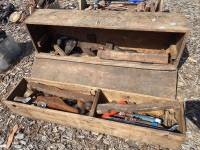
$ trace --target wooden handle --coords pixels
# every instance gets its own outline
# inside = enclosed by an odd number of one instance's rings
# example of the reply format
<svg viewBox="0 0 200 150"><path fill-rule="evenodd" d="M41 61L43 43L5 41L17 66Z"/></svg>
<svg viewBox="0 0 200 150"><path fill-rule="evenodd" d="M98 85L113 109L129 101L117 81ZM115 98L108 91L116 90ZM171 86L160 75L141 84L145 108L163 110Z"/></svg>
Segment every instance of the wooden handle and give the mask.
<svg viewBox="0 0 200 150"><path fill-rule="evenodd" d="M137 112L143 112L152 111L163 110L172 108L176 109L181 107L178 104L178 102L164 102L156 103L150 102L152 103L135 104L115 104L111 103L103 104L98 104L97 107L97 114L102 114L113 111L122 112L126 112L130 113Z"/></svg>

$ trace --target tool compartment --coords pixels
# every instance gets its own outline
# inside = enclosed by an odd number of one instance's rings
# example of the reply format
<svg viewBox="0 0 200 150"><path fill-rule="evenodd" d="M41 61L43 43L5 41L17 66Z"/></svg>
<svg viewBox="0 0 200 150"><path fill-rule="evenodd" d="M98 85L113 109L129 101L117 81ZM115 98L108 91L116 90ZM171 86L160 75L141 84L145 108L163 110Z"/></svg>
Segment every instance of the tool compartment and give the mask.
<svg viewBox="0 0 200 150"><path fill-rule="evenodd" d="M162 55L168 57L168 61L162 62L148 62L130 59L125 62L130 66L134 66L135 68L156 69L165 68L165 70L176 70L185 44L185 39L187 38L188 34L187 24L185 19L182 15L178 14L175 15L166 13L143 13L121 12L106 12L104 11L100 13L97 11L78 11L46 10L44 11L38 10L33 16L27 19L26 22L27 28L30 34L35 47L38 53L43 53L51 55L51 56L55 54L48 54L54 50L50 43L56 43L56 41L60 36L69 37L75 39L79 42L87 42L97 44L106 45L106 43L110 43L122 50L136 51L139 54L155 54L154 59L163 59ZM124 62L113 60L101 59L98 57L73 57L69 53L69 56L63 56L55 55L62 59L75 60L79 61L83 59L86 62L91 60L95 63L100 63L103 65L107 63L118 65ZM67 16L74 16L71 18Z"/></svg>
<svg viewBox="0 0 200 150"><path fill-rule="evenodd" d="M15 96L23 96L24 92L25 92L27 87L27 83L34 83L57 87L61 89L67 90L72 89L88 95L95 92L99 88L78 85L58 83L59 82L48 81L32 78L24 78L9 95L3 102L5 104L14 112L20 115L31 118L39 119L77 128L98 132L132 140L136 140L147 143L152 144L160 145L163 147L178 148L185 139L185 123L183 111L183 103L175 101L180 107L175 110L177 119L179 125L178 132L164 131L151 128L143 127L137 125L133 125L111 121L103 119L98 115L90 116L77 114L45 108L40 108L36 106L32 105L25 104L13 101ZM101 93L99 97L98 103L105 103L114 100L118 101L123 99L135 104L140 104L150 102L169 102L173 100L151 96L119 91L117 91L106 89L100 89ZM173 139L173 145L170 143Z"/></svg>
<svg viewBox="0 0 200 150"><path fill-rule="evenodd" d="M3 102L14 112L20 115L52 122L64 125L111 135L123 138L163 146L161 147L178 148L185 139L185 123L183 102L176 100L177 69L185 44L188 34L187 24L181 14L148 13L115 12L81 11L45 10L39 10L26 20L26 25L32 39L33 44L37 52L35 56L34 64L33 64L30 78L24 78L15 88ZM179 126L177 132L165 131L157 129L107 120L101 118L101 115L95 114L99 104L106 104L114 100L117 101L124 100L131 104L141 104L169 102L176 103L176 107L170 107L175 113L176 122ZM16 96L22 97L29 83L37 83L55 87L61 90L72 90L88 96L93 96L95 103L92 104L92 113L86 114L77 114L46 108L46 109L13 101ZM175 49L176 59L173 54L173 59L168 58L167 64L137 62L131 61L127 61L127 55L115 53L116 50L98 50L97 56L93 57L82 55L80 57L70 56L62 56L52 53L53 49L51 43L55 43L59 35L68 36L75 39L80 42L86 42L104 45L111 43L123 50L135 51L146 59L146 54L156 54L160 56L158 60L162 60L160 55L168 56ZM164 108L159 112L155 112L155 117L163 118L163 113L168 108ZM135 53L128 56L128 59L132 59ZM126 60L118 60L122 58Z"/></svg>

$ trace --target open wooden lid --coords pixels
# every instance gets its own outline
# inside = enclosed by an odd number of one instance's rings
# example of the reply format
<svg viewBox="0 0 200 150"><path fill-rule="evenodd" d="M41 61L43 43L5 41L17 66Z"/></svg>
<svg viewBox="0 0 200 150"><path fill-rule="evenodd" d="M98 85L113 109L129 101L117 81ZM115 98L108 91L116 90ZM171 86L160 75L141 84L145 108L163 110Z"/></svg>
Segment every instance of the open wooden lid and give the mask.
<svg viewBox="0 0 200 150"><path fill-rule="evenodd" d="M158 70L138 69L130 67L122 67L110 65L106 65L71 61L55 59L48 58L44 58L40 57L40 54L37 54L32 69L32 76L30 77L37 78L47 80L60 82L65 83L78 84L80 85L91 86L99 88L104 88L113 90L130 92L135 93L154 96L173 99L174 100L176 96L177 72L176 70L167 71L163 70Z"/></svg>
<svg viewBox="0 0 200 150"><path fill-rule="evenodd" d="M33 42L36 49L39 52L36 57L32 70L32 77L47 80L89 86L114 90L130 92L166 98L175 99L176 95L177 73L177 68L187 37L188 28L186 19L181 14L163 13L135 13L131 12L101 11L85 11L75 10L71 11L63 10L39 10L26 20L27 27L32 37ZM44 51L37 46L36 42L45 32L51 32L66 33L63 35L73 35L77 37L82 41L86 38L86 34L78 31L86 30L88 32L95 32L97 28L102 30L96 34L100 35L96 38L100 41L96 42L102 44L102 37L106 37L101 33L103 28L104 29L108 29L108 32L121 30L117 34L126 32L135 42L134 44L137 45L137 41L135 40L134 35L140 38L140 40L146 42L146 45L151 44L158 43L157 46L160 47L171 40L171 36L176 41L179 52L176 63L175 65L152 65L148 68L147 64L136 65L133 63L116 63L111 63L107 61L99 63L97 60L93 64L89 59L85 61L80 58L76 61L70 57L56 57L51 57L50 54L46 57L42 57ZM107 38L112 39L110 34L105 31L106 35L109 35ZM128 34L129 31L136 31L132 36L132 32ZM143 31L150 33L148 37ZM74 31L69 30L72 26ZM131 47L131 41L129 40L129 44ZM150 38L151 42L147 42ZM125 41L121 41L122 44ZM125 39L130 39L126 37Z"/></svg>
<svg viewBox="0 0 200 150"><path fill-rule="evenodd" d="M166 13L158 12L154 13L142 12L144 13L139 12L135 12L113 11L100 11L102 12L97 11L73 10L65 10L45 9L37 10L31 17L27 18L26 23L27 24L41 25L41 24L45 25L58 26L66 26L81 27L88 28L111 29L128 30L147 31L151 31L174 32L184 32L184 33L188 31L188 23L186 19L182 14Z"/></svg>

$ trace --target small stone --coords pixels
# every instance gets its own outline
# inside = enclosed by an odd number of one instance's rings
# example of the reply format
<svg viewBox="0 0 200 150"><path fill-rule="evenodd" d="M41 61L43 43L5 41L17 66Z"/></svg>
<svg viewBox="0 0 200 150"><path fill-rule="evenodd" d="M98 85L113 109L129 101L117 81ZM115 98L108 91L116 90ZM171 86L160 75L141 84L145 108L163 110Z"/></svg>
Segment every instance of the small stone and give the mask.
<svg viewBox="0 0 200 150"><path fill-rule="evenodd" d="M42 141L45 142L47 141L47 136L42 136Z"/></svg>
<svg viewBox="0 0 200 150"><path fill-rule="evenodd" d="M77 137L77 138L82 139L84 139L86 137L82 135L83 136L80 135L78 136Z"/></svg>
<svg viewBox="0 0 200 150"><path fill-rule="evenodd" d="M129 148L129 146L126 142L125 144L124 142L123 147L128 148Z"/></svg>
<svg viewBox="0 0 200 150"><path fill-rule="evenodd" d="M92 135L94 135L98 136L100 134L96 132L92 132Z"/></svg>
<svg viewBox="0 0 200 150"><path fill-rule="evenodd" d="M82 133L86 135L89 135L90 133L90 131L82 130Z"/></svg>
<svg viewBox="0 0 200 150"><path fill-rule="evenodd" d="M106 139L103 139L103 143L106 145L109 145L110 143L110 141Z"/></svg>
<svg viewBox="0 0 200 150"><path fill-rule="evenodd" d="M0 145L4 143L4 138L2 137L0 137Z"/></svg>
<svg viewBox="0 0 200 150"><path fill-rule="evenodd" d="M22 140L19 142L23 145L26 145L27 142L23 140Z"/></svg>
<svg viewBox="0 0 200 150"><path fill-rule="evenodd" d="M82 150L82 146L80 145L79 144L77 149L79 150Z"/></svg>
<svg viewBox="0 0 200 150"><path fill-rule="evenodd" d="M10 115L10 118L14 119L16 117L14 115Z"/></svg>
<svg viewBox="0 0 200 150"><path fill-rule="evenodd" d="M60 127L59 125L58 130L65 131L65 127L61 126Z"/></svg>
<svg viewBox="0 0 200 150"><path fill-rule="evenodd" d="M6 144L2 144L1 146L0 144L0 148L6 148Z"/></svg>
<svg viewBox="0 0 200 150"><path fill-rule="evenodd" d="M197 60L193 59L195 58L189 57L188 58L188 59L190 62L197 63Z"/></svg>
<svg viewBox="0 0 200 150"><path fill-rule="evenodd" d="M58 150L64 150L65 149L65 145L61 144L58 144Z"/></svg>
<svg viewBox="0 0 200 150"><path fill-rule="evenodd" d="M20 139L18 140L24 139L24 134L20 133L19 133L15 136L15 139Z"/></svg>
<svg viewBox="0 0 200 150"><path fill-rule="evenodd" d="M21 149L23 147L20 145L15 145L13 146L17 149Z"/></svg>
<svg viewBox="0 0 200 150"><path fill-rule="evenodd" d="M96 140L96 141L100 141L103 137L103 135L99 135Z"/></svg>
<svg viewBox="0 0 200 150"><path fill-rule="evenodd" d="M58 132L58 130L56 126L55 129L54 127L52 132Z"/></svg>
<svg viewBox="0 0 200 150"><path fill-rule="evenodd" d="M29 143L28 148L33 149L34 148L32 144L30 144Z"/></svg>

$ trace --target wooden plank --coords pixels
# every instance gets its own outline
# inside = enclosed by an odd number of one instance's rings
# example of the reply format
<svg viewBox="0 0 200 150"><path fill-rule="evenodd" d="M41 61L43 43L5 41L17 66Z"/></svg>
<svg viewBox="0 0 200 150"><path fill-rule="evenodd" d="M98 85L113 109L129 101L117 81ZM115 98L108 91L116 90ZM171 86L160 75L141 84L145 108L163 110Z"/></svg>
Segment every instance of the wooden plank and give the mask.
<svg viewBox="0 0 200 150"><path fill-rule="evenodd" d="M164 0L160 0L159 11L162 12L163 10L164 4Z"/></svg>
<svg viewBox="0 0 200 150"><path fill-rule="evenodd" d="M13 112L26 117L38 119L63 125L77 128L85 130L88 130L118 137L131 140L143 142L149 144L160 145L163 147L178 149L180 145L185 139L185 135L183 134L176 133L164 131L159 131L155 129L152 129L138 126L125 124L112 121L105 120L87 116L70 113L47 109L39 108L34 106L7 101L3 101L3 103L7 105ZM171 144L172 142L173 140L173 144ZM68 118L67 120L65 119ZM145 132L145 137L144 135ZM151 136L154 135L156 136Z"/></svg>
<svg viewBox="0 0 200 150"><path fill-rule="evenodd" d="M56 44L52 44L52 46L57 53L61 56L66 56L66 53Z"/></svg>
<svg viewBox="0 0 200 150"><path fill-rule="evenodd" d="M88 11L72 10L74 11L66 10L60 10L44 9L40 9L42 10L37 10L33 15L26 19L26 24L36 24L62 26L70 26L77 27L107 29L129 30L148 31L152 31L175 32L184 32L189 29L188 28L186 19L182 14L178 14L178 12L176 15L169 13L161 13L157 12L152 14L148 13L140 13L126 12L104 11L99 12L94 10ZM173 22L177 24L173 26L169 23ZM152 22L153 15L156 19L157 20L153 21ZM59 17L59 22L58 20Z"/></svg>
<svg viewBox="0 0 200 150"><path fill-rule="evenodd" d="M42 84L34 83L29 83L29 85L31 88L36 90L39 91L49 94L60 97L73 99L78 100L80 100L84 102L89 101L93 101L93 96L89 95L87 95L71 90L65 90L55 87Z"/></svg>
<svg viewBox="0 0 200 150"><path fill-rule="evenodd" d="M98 89L95 95L95 97L93 101L92 107L90 111L89 116L94 117L96 115L96 111L97 105L99 102L101 94L100 96L101 92L101 91L102 90Z"/></svg>
<svg viewBox="0 0 200 150"><path fill-rule="evenodd" d="M65 61L65 60L68 61L81 63L92 64L107 66L113 66L117 67L132 68L141 69L152 70L171 71L178 69L172 65L166 64L151 64L135 62L120 61L112 60L103 60L97 57L75 57L71 56L65 57L59 57L51 54L45 53L40 53L35 55L37 58L50 59L60 60Z"/></svg>
<svg viewBox="0 0 200 150"><path fill-rule="evenodd" d="M134 113L141 112L155 111L169 109L176 109L180 108L179 103L174 101L170 102L161 102L159 103L155 102L139 104L125 104L127 105L121 104L112 104L114 103L98 104L97 107L97 112L98 114L102 114L113 111L122 112Z"/></svg>
<svg viewBox="0 0 200 150"><path fill-rule="evenodd" d="M101 58L102 59L120 60L129 61L143 62L150 63L167 64L168 64L168 55L164 54L153 54L137 53L132 53L115 51L101 50L101 51L99 50L97 54L97 56Z"/></svg>
<svg viewBox="0 0 200 150"><path fill-rule="evenodd" d="M130 92L141 94L161 97L175 99L176 89L177 71L169 71L149 70L130 68L107 66L99 65L74 62L50 59L37 58L34 62L32 69L32 77L37 78L59 82L66 83L76 84L95 87L98 88L104 88L108 89L121 91Z"/></svg>

